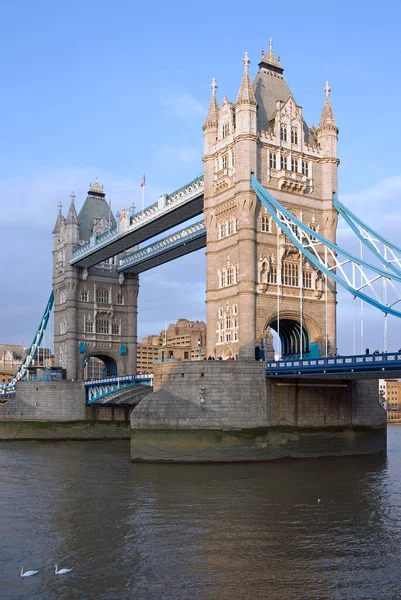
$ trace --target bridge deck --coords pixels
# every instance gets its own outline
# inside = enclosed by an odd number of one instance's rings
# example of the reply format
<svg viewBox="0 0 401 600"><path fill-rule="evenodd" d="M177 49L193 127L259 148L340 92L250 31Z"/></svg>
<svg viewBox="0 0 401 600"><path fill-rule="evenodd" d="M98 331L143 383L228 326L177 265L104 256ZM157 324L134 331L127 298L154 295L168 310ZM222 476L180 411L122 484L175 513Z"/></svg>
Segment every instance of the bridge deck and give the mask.
<svg viewBox="0 0 401 600"><path fill-rule="evenodd" d="M394 378L401 377L401 353L388 353L350 356L322 357L315 359L307 359L268 361L266 364L266 376L269 378L281 378L285 377L290 378L309 377L320 378L328 376L339 378L361 377L368 378Z"/></svg>
<svg viewBox="0 0 401 600"><path fill-rule="evenodd" d="M121 232L116 229L110 230L98 235L82 246L75 248L70 264L82 267L90 267L128 250L141 243L165 232L203 213L203 178L198 178L179 191L168 197L164 206L158 207L157 203L131 218L126 230Z"/></svg>
<svg viewBox="0 0 401 600"><path fill-rule="evenodd" d="M191 253L206 246L206 231L205 222L201 221L152 244L121 258L117 271L119 272L140 273L170 261L174 259Z"/></svg>

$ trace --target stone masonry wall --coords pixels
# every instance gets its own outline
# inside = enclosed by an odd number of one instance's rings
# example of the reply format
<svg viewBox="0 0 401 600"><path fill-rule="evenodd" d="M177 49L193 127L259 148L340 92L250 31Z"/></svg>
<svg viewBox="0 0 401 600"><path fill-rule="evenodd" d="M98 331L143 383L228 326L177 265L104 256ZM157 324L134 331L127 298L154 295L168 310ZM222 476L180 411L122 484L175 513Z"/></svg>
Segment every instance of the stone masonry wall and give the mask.
<svg viewBox="0 0 401 600"><path fill-rule="evenodd" d="M18 382L16 389L16 396L8 401L0 410L0 421L7 420L36 421L78 421L87 419L87 409L85 399L85 392L83 382L59 381L57 382Z"/></svg>
<svg viewBox="0 0 401 600"><path fill-rule="evenodd" d="M146 397L131 414L131 425L133 429L249 429L263 427L283 426L304 428L355 427L382 428L386 423L385 412L378 403L378 380L313 379L309 380L266 380L264 362L216 361L201 361L189 363L163 363L155 368L154 393Z"/></svg>

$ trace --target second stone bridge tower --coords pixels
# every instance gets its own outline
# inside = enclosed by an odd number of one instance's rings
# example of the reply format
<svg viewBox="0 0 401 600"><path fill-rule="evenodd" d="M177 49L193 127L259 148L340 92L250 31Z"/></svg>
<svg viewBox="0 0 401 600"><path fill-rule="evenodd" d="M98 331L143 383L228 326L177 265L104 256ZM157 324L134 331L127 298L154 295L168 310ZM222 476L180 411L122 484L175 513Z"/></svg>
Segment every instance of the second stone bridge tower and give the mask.
<svg viewBox="0 0 401 600"><path fill-rule="evenodd" d="M208 355L226 358L234 356L247 360L256 359L262 339L271 340L270 329L279 332L282 356L314 356L336 350L336 292L334 284L304 258L275 225L250 186L251 171L274 197L305 223L333 242L336 238L337 214L332 205L332 194L337 192L337 142L338 130L330 103L330 89L327 83L325 90L326 98L318 127L308 126L303 117L302 107L296 102L285 80L279 58L275 57L270 40L270 50L262 55L257 74L252 84L249 75L249 57L245 53L243 77L236 102L232 103L225 96L219 108L216 96L216 83L212 83L212 95L204 127L204 174L205 178L204 211L207 230L207 329Z"/></svg>

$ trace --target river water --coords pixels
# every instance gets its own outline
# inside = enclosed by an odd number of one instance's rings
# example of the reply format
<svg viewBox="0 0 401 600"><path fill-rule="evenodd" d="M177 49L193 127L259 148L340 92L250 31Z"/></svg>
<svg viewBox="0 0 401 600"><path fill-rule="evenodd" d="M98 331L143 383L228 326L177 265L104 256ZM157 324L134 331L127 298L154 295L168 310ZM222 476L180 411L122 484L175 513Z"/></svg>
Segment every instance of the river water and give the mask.
<svg viewBox="0 0 401 600"><path fill-rule="evenodd" d="M233 465L151 465L130 463L128 442L22 442L0 443L0 600L103 600L107 599L158 600L206 600L401 599L401 426L391 425L388 432L388 457L363 457ZM29 578L19 578L21 564L26 569L39 569L39 574ZM54 564L74 568L67 576L54 575Z"/></svg>

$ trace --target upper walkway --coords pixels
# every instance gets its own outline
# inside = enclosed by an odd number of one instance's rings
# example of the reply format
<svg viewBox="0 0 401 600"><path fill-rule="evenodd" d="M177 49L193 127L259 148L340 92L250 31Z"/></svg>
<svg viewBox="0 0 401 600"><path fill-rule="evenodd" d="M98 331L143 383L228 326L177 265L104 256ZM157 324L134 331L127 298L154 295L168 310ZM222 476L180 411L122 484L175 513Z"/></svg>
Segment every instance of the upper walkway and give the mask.
<svg viewBox="0 0 401 600"><path fill-rule="evenodd" d="M401 376L401 353L390 353L327 357L322 357L314 359L306 359L270 361L266 362L266 374L268 378L280 378L319 377L334 376L346 378L362 376L364 377L385 378L396 378Z"/></svg>
<svg viewBox="0 0 401 600"><path fill-rule="evenodd" d="M87 268L113 257L182 223L203 213L203 202L204 180L202 175L172 194L161 196L159 200L144 210L132 216L127 215L125 221L121 219L117 227L112 228L99 235L92 236L90 240L84 244L75 248L70 264Z"/></svg>

